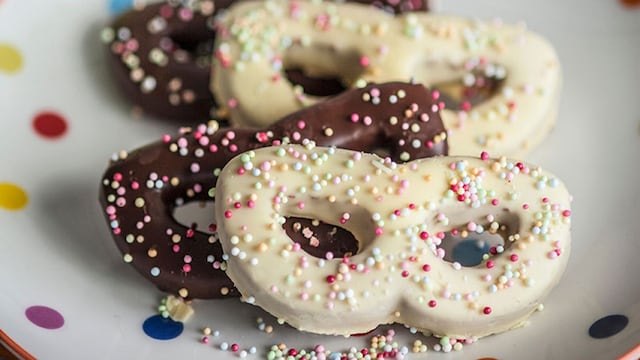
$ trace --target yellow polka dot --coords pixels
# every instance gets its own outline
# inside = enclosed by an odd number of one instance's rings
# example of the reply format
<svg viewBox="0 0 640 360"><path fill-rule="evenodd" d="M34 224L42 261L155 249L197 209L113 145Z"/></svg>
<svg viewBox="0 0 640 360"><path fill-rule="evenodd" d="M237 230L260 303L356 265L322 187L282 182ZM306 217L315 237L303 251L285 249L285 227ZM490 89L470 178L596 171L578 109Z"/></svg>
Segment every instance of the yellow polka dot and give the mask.
<svg viewBox="0 0 640 360"><path fill-rule="evenodd" d="M28 199L26 192L21 188L15 184L7 183L0 183L0 208L4 208L10 210L19 210L27 205Z"/></svg>
<svg viewBox="0 0 640 360"><path fill-rule="evenodd" d="M11 74L17 72L22 69L23 65L23 60L22 56L18 50L13 46L8 44L4 44L0 43L0 71L6 72Z"/></svg>

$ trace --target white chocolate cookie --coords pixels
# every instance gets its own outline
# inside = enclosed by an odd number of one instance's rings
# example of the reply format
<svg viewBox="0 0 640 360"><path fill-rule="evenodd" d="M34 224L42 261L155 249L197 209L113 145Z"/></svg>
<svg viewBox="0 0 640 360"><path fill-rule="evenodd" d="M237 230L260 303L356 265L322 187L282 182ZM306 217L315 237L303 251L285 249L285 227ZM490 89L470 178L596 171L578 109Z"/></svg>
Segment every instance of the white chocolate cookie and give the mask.
<svg viewBox="0 0 640 360"><path fill-rule="evenodd" d="M564 185L552 175L533 166L500 158L440 157L417 160L400 165L370 154L307 144L265 148L239 155L224 168L217 181L216 217L221 241L228 258L227 273L247 302L254 303L298 329L315 333L347 335L369 331L380 324L397 322L442 336L459 338L480 337L508 330L522 324L558 282L566 266L570 249L570 196ZM307 254L286 235L281 223L289 216L312 218L342 227L354 234L359 243L359 251L350 257L334 258L329 254L321 259ZM486 256L481 264L470 268L447 260L441 245L447 232L496 233L503 237L505 244Z"/></svg>
<svg viewBox="0 0 640 360"><path fill-rule="evenodd" d="M239 2L232 6L220 20L214 61L215 75L212 79L212 89L220 105L228 110L232 124L264 126L268 122L315 102L318 98L306 95L301 88L290 84L285 75L286 68L301 68L305 73L316 76L336 76L349 88L368 82L405 81L410 79L428 86L465 78L464 82L474 82L468 78L470 69L480 67L492 76L501 77L501 85L497 92L481 103L463 110L443 109L442 116L449 133L450 155L476 155L485 149L495 155L520 156L542 141L555 122L561 81L561 73L557 55L551 45L543 38L520 25L507 25L498 21L488 22L428 13L406 13L395 16L360 4L276 0Z"/></svg>

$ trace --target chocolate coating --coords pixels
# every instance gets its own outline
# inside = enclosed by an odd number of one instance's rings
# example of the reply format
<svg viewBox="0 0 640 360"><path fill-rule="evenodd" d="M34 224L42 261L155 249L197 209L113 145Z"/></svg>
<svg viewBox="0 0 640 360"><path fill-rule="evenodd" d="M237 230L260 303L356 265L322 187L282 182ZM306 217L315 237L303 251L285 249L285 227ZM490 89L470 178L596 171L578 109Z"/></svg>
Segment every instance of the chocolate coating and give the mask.
<svg viewBox="0 0 640 360"><path fill-rule="evenodd" d="M382 151L396 161L407 161L418 158L447 154L446 132L439 114L439 108L432 93L422 85L395 82L382 84L373 84L361 89L348 90L337 96L287 116L265 129L235 128L218 128L216 122L184 130L174 139L169 137L134 151L112 162L102 177L100 200L114 239L125 260L162 290L187 298L211 298L238 294L223 270L225 266L222 249L216 237L215 225L210 226L214 234L206 234L178 223L173 216L174 209L187 202L201 200L214 200L217 175L230 159L245 151L288 141L299 144L309 138L322 146L335 146L369 152ZM287 232L310 253L321 256L329 249L341 255L357 251L353 240L347 239L346 231L336 232L337 224L312 225L312 219L292 219L301 224L301 228L308 227L322 244L311 245L309 233L291 231Z"/></svg>
<svg viewBox="0 0 640 360"><path fill-rule="evenodd" d="M184 124L194 124L214 118L223 118L224 114L219 113L214 99L209 88L211 69L210 63L215 39L214 16L220 11L232 5L234 0L203 0L192 2L165 1L135 8L118 17L110 26L105 40L109 48L108 61L118 87L129 101L147 113L161 118L178 121ZM307 77L293 68L289 73L291 82L302 85L309 94L326 96L335 94L345 89L333 79L316 79ZM395 13L410 11L427 11L427 0L382 1L354 0L360 3L373 5Z"/></svg>

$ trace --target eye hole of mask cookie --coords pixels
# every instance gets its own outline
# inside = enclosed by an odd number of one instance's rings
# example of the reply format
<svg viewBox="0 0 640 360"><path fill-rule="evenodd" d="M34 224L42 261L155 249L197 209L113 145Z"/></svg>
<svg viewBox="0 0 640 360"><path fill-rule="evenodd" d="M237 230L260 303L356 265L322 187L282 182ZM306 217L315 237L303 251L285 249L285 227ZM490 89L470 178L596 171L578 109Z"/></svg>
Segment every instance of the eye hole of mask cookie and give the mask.
<svg viewBox="0 0 640 360"><path fill-rule="evenodd" d="M284 73L288 81L294 85L300 92L310 96L321 97L339 94L354 82L358 79L365 69L361 64L361 56L354 51L336 49L330 46L317 45L313 54L313 59L309 62L309 51L306 47L299 45L293 45L286 52L283 59Z"/></svg>
<svg viewBox="0 0 640 360"><path fill-rule="evenodd" d="M435 253L445 261L459 264L463 267L474 267L486 260L490 262L490 258L504 252L518 239L519 221L516 216L509 214L502 214L498 217L491 215L477 221L470 221L463 225L455 227L449 231L436 233L430 240L435 246Z"/></svg>
<svg viewBox="0 0 640 360"><path fill-rule="evenodd" d="M294 85L302 88L305 94L321 97L335 95L340 93L347 89L344 86L337 77L328 76L318 77L314 77L306 74L302 69L297 68L295 69L285 69L285 73L288 81Z"/></svg>
<svg viewBox="0 0 640 360"><path fill-rule="evenodd" d="M505 68L497 64L489 64L479 60L474 60L458 66L440 64L436 65L429 65L432 67L442 66L441 74L445 74L455 72L458 77L452 80L440 80L436 82L431 86L432 90L437 90L440 94L440 101L444 102L446 108L454 110L458 110L469 111L472 107L481 103L496 95L500 91L504 90L502 86L507 75Z"/></svg>
<svg viewBox="0 0 640 360"><path fill-rule="evenodd" d="M214 202L212 201L192 201L173 209L173 218L179 223L190 229L202 232L206 234L213 234L215 231Z"/></svg>
<svg viewBox="0 0 640 360"><path fill-rule="evenodd" d="M326 258L328 253L331 253L333 257L349 257L357 253L359 249L358 242L353 233L339 226L314 219L298 217L287 217L283 227L289 237L295 242L301 245L303 250L313 256L319 258Z"/></svg>
<svg viewBox="0 0 640 360"><path fill-rule="evenodd" d="M339 203L315 198L296 195L289 195L286 210L281 211L287 221L281 226L288 236L293 241L301 245L302 250L315 257L328 259L353 256L364 250L375 239L375 231L371 213L364 208L347 203Z"/></svg>
<svg viewBox="0 0 640 360"><path fill-rule="evenodd" d="M184 62L189 58L202 68L208 68L211 64L211 55L213 51L215 39L208 36L203 36L209 34L185 31L172 34L171 37L166 39L165 46L179 49L172 55L180 62Z"/></svg>

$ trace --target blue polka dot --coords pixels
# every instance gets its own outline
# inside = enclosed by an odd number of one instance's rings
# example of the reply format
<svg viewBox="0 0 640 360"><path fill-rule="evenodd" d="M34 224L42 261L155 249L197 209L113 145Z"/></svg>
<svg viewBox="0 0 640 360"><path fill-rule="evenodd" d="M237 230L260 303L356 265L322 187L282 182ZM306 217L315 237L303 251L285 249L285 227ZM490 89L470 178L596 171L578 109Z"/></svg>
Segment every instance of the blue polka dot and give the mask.
<svg viewBox="0 0 640 360"><path fill-rule="evenodd" d="M591 337L598 339L606 338L615 335L623 330L629 323L629 319L623 315L616 314L612 315L609 315L599 319L592 324L589 329L588 332Z"/></svg>
<svg viewBox="0 0 640 360"><path fill-rule="evenodd" d="M159 340L169 340L177 337L183 332L184 328L183 323L175 321L169 318L165 318L160 315L154 315L145 320L142 326L143 330L146 334L152 338Z"/></svg>
<svg viewBox="0 0 640 360"><path fill-rule="evenodd" d="M458 243L454 246L452 254L453 260L459 262L462 266L469 267L479 265L482 261L482 255L489 253L490 246L486 242L475 239L468 239Z"/></svg>
<svg viewBox="0 0 640 360"><path fill-rule="evenodd" d="M117 15L130 9L133 5L133 0L109 0L109 12L113 15Z"/></svg>

